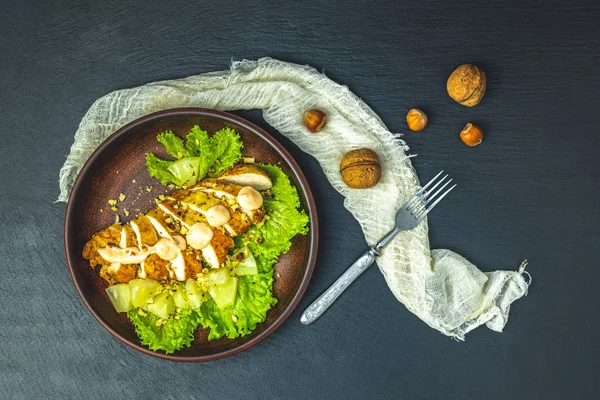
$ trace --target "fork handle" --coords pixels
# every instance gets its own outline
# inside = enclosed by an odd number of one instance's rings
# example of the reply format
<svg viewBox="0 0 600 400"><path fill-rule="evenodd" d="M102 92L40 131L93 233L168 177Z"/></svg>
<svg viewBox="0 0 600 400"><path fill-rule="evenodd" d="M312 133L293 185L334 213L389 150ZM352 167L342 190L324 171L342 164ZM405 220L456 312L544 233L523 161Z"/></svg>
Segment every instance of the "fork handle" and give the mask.
<svg viewBox="0 0 600 400"><path fill-rule="evenodd" d="M367 251L360 256L328 289L305 310L301 316L300 321L305 325L309 325L318 319L333 303L349 285L371 265L379 254L372 246Z"/></svg>

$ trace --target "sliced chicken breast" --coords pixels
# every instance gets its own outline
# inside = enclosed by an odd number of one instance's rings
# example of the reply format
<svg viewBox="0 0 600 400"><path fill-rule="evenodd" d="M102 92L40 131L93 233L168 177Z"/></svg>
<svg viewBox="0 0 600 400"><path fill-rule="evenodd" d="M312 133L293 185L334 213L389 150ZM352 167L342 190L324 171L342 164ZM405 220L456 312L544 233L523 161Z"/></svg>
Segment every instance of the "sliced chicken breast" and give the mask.
<svg viewBox="0 0 600 400"><path fill-rule="evenodd" d="M171 279L175 279L179 281L185 281L188 279L197 277L197 274L202 274L202 266L201 261L197 259L200 258L200 254L192 251L182 251L177 258L170 263L171 270L173 274Z"/></svg>
<svg viewBox="0 0 600 400"><path fill-rule="evenodd" d="M144 215L140 213L134 220L130 221L130 225L136 236L136 245L141 250L143 250L150 246L156 244L159 238L156 230L150 220ZM137 274L138 278L146 279L147 278L163 281L169 279L168 261L162 259L156 254L150 254L144 261L140 263L140 267Z"/></svg>
<svg viewBox="0 0 600 400"><path fill-rule="evenodd" d="M170 279L182 281L193 278L202 273L203 261L213 268L220 268L226 260L230 249L235 245L232 237L243 234L249 230L253 223L259 223L264 219L265 213L264 206L256 210L243 209L237 202L237 197L243 186L251 186L258 190L265 190L272 186L270 179L264 171L254 166L238 166L224 173L221 179L205 179L189 190L177 190L147 213L139 215L127 225L114 224L96 234L84 247L83 255L90 263L91 267L102 266L100 276L111 284L126 282L137 277L165 281ZM185 228L189 229L198 222L207 223L208 210L217 205L225 206L231 219L221 227L211 227L214 233L209 245L199 251L189 246L183 250L183 240L178 238L182 245L176 258L170 261L164 260L151 249L162 237L172 239L178 235L185 236ZM111 263L100 255L99 249L111 248L122 250L130 249L141 252L144 260L139 264L126 264L121 261Z"/></svg>
<svg viewBox="0 0 600 400"><path fill-rule="evenodd" d="M177 257L170 262L160 259L160 257L150 259L152 265L144 263L143 268L143 273L149 277L153 274L160 274L161 278L164 274L163 265L167 270L168 276L172 279L180 281L184 281L195 276L197 273L201 273L202 267L200 260L202 257L200 252L189 247L185 250L181 250ZM177 210L173 207L158 207L146 213L146 216L152 226L155 230L159 238L173 238L174 235L180 235L179 226L183 224L181 220L175 215L168 210ZM193 217L190 213L187 218L188 222L193 221ZM153 268L159 268L155 272Z"/></svg>

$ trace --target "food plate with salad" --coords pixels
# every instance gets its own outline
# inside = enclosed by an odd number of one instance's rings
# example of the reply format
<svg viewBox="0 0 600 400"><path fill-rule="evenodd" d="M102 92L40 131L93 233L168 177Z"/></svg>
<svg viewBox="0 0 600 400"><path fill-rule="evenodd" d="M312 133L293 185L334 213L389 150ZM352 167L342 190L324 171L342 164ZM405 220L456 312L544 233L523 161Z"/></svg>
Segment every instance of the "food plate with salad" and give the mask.
<svg viewBox="0 0 600 400"><path fill-rule="evenodd" d="M98 147L81 170L69 198L65 219L65 250L73 282L88 309L105 328L126 344L151 355L178 361L207 361L232 355L257 343L277 328L291 313L304 293L316 261L318 234L316 209L306 178L288 152L268 134L253 124L234 115L207 109L185 108L162 111L145 116L122 127Z"/></svg>

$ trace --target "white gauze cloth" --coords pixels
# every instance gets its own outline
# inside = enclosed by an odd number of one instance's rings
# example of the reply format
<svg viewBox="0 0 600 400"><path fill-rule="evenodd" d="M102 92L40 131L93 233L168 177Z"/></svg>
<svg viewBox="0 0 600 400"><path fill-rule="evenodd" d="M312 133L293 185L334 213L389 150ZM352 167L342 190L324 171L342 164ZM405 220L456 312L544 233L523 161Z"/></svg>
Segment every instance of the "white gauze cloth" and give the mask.
<svg viewBox="0 0 600 400"><path fill-rule="evenodd" d="M197 75L182 79L151 83L137 88L116 91L96 100L81 122L67 160L60 172L60 201L66 201L77 174L94 149L118 128L137 118L156 111L172 108L190 106L220 110L261 109L266 122L293 141L297 146L317 159L331 185L345 197L344 205L359 222L369 244L374 244L393 227L395 212L419 189L419 180L406 153L408 149L398 134L392 134L377 115L346 87L334 82L312 68L267 58L256 61L233 62L230 70ZM511 303L526 294L528 286L521 273L509 271L483 273L461 256L448 250L430 250L427 223L423 222L413 230L402 232L384 249L377 262L391 291L399 301L430 326L446 335L462 340L467 332L485 323L492 330L501 331L506 324ZM382 164L382 180L373 188L361 190L349 188L342 182L339 171L340 160L347 151L358 148L370 148L379 154ZM329 116L326 128L318 134L310 134L303 124L303 113L310 108L322 109Z"/></svg>

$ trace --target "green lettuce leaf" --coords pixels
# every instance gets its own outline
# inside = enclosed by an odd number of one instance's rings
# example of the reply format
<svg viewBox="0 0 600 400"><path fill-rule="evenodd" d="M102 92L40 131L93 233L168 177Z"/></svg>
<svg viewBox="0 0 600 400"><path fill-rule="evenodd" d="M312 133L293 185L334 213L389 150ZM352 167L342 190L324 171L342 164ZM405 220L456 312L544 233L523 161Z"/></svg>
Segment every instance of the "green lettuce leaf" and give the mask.
<svg viewBox="0 0 600 400"><path fill-rule="evenodd" d="M281 203L283 203L296 208L300 207L300 202L297 190L291 183L289 178L279 167L272 165L259 163L257 165L267 172L273 181L273 186L270 190L275 200ZM268 211L269 206L266 206Z"/></svg>
<svg viewBox="0 0 600 400"><path fill-rule="evenodd" d="M148 346L152 351L163 350L168 354L190 345L194 339L194 333L199 323L196 312L189 310L182 310L177 315L179 319L172 317L160 326L156 325L158 318L150 312L143 316L138 313L138 307L126 313L134 325L137 334L140 339L142 344Z"/></svg>
<svg viewBox="0 0 600 400"><path fill-rule="evenodd" d="M245 242L256 258L259 271L258 275L239 276L237 296L234 305L223 310L219 310L213 300L206 301L198 311L200 324L205 327L210 327L209 340L216 339L226 336L232 338L247 335L255 329L257 324L265 320L267 312L278 300L273 297L272 290L274 265L280 255L288 250L291 245L291 239L298 234L307 234L309 220L305 212L296 210L300 203L296 188L292 186L288 178L278 166L259 164L270 176L273 182L272 190L273 198L265 198L265 206L268 218L262 226L253 226L249 232L236 238L236 247L241 247Z"/></svg>
<svg viewBox="0 0 600 400"><path fill-rule="evenodd" d="M166 150L169 155L177 159L180 159L189 156L188 151L181 138L173 133L173 132L169 130L158 134L157 139L160 143L164 145Z"/></svg>
<svg viewBox="0 0 600 400"><path fill-rule="evenodd" d="M277 166L262 164L257 164L268 173L274 183L271 191L273 198L264 198L264 204L268 218L262 226L254 226L249 233L253 236L261 238L262 242L258 244L255 239L247 245L255 256L260 256L265 260L276 260L279 255L288 251L291 245L291 239L298 234L307 234L309 219L304 210L298 211L300 202L297 190L291 183L288 176Z"/></svg>
<svg viewBox="0 0 600 400"><path fill-rule="evenodd" d="M263 240L259 245L256 241L252 241L247 245L253 254L261 256L266 260L271 260L276 259L279 255L288 251L291 245L291 239L298 234L306 234L307 230L308 217L304 211L298 212L295 207L288 204L271 199L265 199L264 203L269 217L262 226L254 228L251 231Z"/></svg>
<svg viewBox="0 0 600 400"><path fill-rule="evenodd" d="M200 157L200 165L198 173L198 180L202 179L207 173L211 165L213 165L216 159L216 156L209 136L207 132L199 128L196 124L189 132L186 138L187 139L186 146L187 151L190 157Z"/></svg>
<svg viewBox="0 0 600 400"><path fill-rule="evenodd" d="M174 161L163 160L157 157L153 153L148 153L146 157L146 165L148 169L150 176L154 177L160 181L162 185L166 185L171 182L177 186L181 186L183 182L182 182L169 171L169 166L173 164Z"/></svg>
<svg viewBox="0 0 600 400"><path fill-rule="evenodd" d="M215 159L215 164L210 174L211 177L216 176L227 169L233 166L242 156L242 150L243 144L238 134L232 128L225 128L216 132L211 139L211 143L213 148Z"/></svg>

